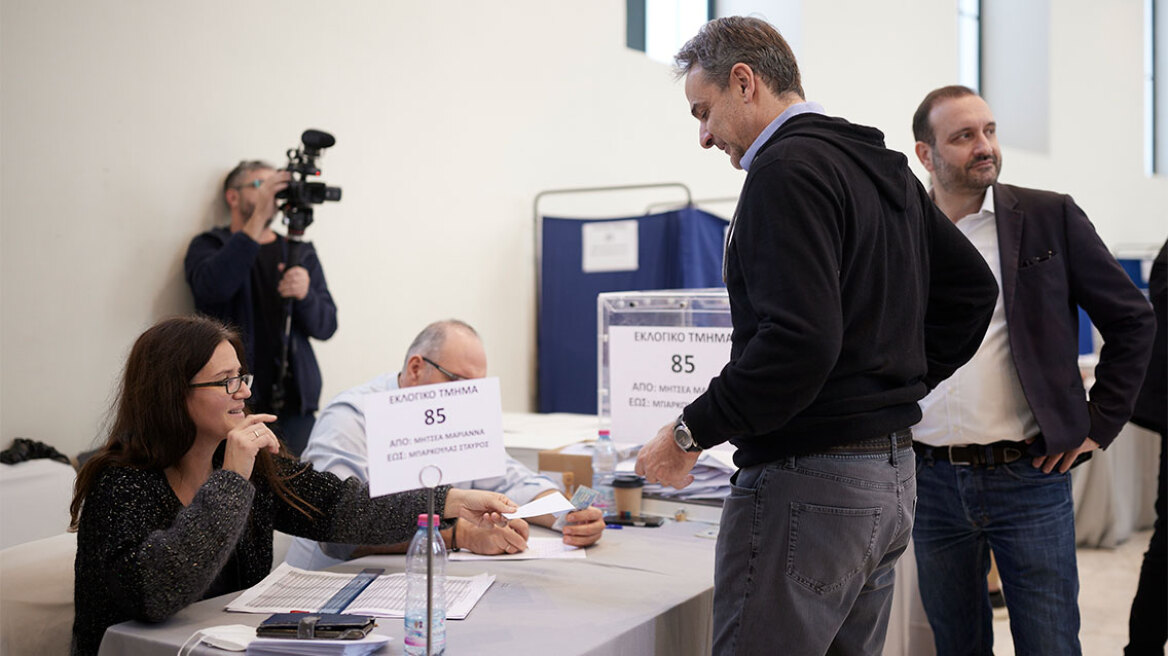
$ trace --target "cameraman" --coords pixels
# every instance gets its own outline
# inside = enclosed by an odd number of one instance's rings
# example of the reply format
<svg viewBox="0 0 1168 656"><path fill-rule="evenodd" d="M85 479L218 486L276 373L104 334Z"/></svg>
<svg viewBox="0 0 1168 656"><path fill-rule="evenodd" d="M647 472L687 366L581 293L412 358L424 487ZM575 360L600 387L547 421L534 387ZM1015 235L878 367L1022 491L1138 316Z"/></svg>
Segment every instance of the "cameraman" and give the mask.
<svg viewBox="0 0 1168 656"><path fill-rule="evenodd" d="M287 188L292 175L261 161L243 161L226 176L223 194L231 215L230 225L205 232L193 239L185 257L185 274L198 311L237 326L243 337L248 358L248 371L255 375L251 403L253 411L277 414L280 434L291 452L297 455L303 450L313 425L322 385L320 371L308 338L330 339L337 327L336 309L314 249L310 243L291 242L270 228L277 211L275 194ZM285 312L290 300L292 321L288 347L288 367L283 386L284 405L277 413L272 407L273 392L284 348Z"/></svg>

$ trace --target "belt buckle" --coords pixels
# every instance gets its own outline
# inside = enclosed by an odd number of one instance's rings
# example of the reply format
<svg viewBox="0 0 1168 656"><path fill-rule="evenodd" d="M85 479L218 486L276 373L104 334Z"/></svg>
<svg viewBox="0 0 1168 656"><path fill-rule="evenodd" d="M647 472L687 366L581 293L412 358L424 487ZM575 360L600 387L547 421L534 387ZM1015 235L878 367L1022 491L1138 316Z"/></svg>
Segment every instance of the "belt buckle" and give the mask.
<svg viewBox="0 0 1168 656"><path fill-rule="evenodd" d="M949 457L949 461L951 465L960 465L971 466L974 464L971 460L961 461L955 459L954 454L954 448L963 448L952 445L947 446Z"/></svg>

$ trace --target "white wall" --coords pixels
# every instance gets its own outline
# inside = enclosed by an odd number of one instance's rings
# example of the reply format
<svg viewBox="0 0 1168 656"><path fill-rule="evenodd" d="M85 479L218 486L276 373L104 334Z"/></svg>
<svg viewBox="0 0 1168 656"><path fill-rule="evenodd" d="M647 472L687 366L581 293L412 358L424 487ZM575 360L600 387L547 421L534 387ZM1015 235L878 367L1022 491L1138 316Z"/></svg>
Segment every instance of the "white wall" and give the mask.
<svg viewBox="0 0 1168 656"><path fill-rule="evenodd" d="M1050 142L1050 84L1052 79L1050 61L1051 3L1047 0L982 0L980 15L982 28L982 85L980 92L993 109L998 123L1009 128L997 135L1001 144L1032 152L1048 154Z"/></svg>
<svg viewBox="0 0 1168 656"><path fill-rule="evenodd" d="M1152 245L1153 254L1168 236L1168 175L1149 179L1144 172L1143 86L1143 17L1141 0L1061 0L1051 3L1050 47L1049 152L1041 153L1003 146L1003 182L1070 193L1087 213L1105 241L1115 250L1135 245ZM821 99L829 112L883 129L889 146L907 154L915 171L925 181L928 177L912 153L911 117L923 96L936 87L956 83L956 3L924 0L890 0L869 3L859 0L840 3L804 2L803 59L804 88L809 98ZM1008 132L1012 126L999 124L999 132Z"/></svg>
<svg viewBox="0 0 1168 656"><path fill-rule="evenodd" d="M321 206L307 236L315 242L339 308L340 331L317 349L325 380L324 398L397 365L410 338L430 319L456 315L477 326L486 338L492 374L501 376L506 409L527 409L533 396L534 318L531 207L535 194L549 188L671 181L687 182L699 198L736 195L742 178L721 155L696 148L696 125L668 68L624 47L624 2L548 0L317 3L300 0L238 2L158 3L141 0L2 0L0 18L0 447L16 436L34 437L74 454L92 444L130 342L153 320L192 308L180 263L191 236L224 219L217 192L222 176L238 159L260 157L279 163L306 126L330 130L339 140L321 162L324 181L344 187L344 201ZM1073 192L1110 243L1163 241L1168 185L1142 176L1140 1L1065 0L1052 4L1051 150L1044 156L1006 150L1004 180ZM893 147L911 152L910 115L923 94L955 77L955 6L932 0L805 2L800 39L806 92L834 113L884 129ZM559 214L640 212L653 198L557 199L544 209Z"/></svg>

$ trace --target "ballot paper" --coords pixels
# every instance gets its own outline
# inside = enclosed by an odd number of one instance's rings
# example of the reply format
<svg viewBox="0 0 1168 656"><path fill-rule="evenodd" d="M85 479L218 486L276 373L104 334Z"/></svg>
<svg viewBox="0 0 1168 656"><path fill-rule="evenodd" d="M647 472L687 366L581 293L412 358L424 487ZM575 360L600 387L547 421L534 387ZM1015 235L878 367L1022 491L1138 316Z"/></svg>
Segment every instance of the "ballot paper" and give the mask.
<svg viewBox="0 0 1168 656"><path fill-rule="evenodd" d="M512 519L532 517L547 514L552 514L576 510L570 501L560 493L554 492L519 507L516 512L502 514L505 518Z"/></svg>
<svg viewBox="0 0 1168 656"><path fill-rule="evenodd" d="M258 638L251 640L247 647L247 656L265 656L300 655L311 656L315 655L338 656L362 656L378 651L392 639L388 636L375 633L371 633L360 640L312 639L299 640L295 638Z"/></svg>
<svg viewBox="0 0 1168 656"><path fill-rule="evenodd" d="M528 549L522 552L511 554L487 555L475 554L464 550L450 553L448 558L452 561L493 560L567 559L581 559L586 558L586 552L581 548L564 544L561 537L532 537L527 540Z"/></svg>
<svg viewBox="0 0 1168 656"><path fill-rule="evenodd" d="M315 612L354 578L354 574L304 570L282 563L262 581L242 593L225 608L231 612L262 613ZM404 618L406 591L406 580L404 572L379 576L341 611L348 614L395 618ZM447 619L464 619L494 581L496 577L484 573L471 577L446 576Z"/></svg>

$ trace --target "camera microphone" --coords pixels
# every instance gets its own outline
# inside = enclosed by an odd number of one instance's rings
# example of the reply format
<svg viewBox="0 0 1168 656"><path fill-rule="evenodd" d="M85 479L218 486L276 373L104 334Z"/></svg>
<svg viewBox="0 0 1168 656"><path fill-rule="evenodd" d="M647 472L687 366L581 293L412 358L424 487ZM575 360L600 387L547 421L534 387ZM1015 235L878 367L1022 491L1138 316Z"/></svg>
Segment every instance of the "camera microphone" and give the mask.
<svg viewBox="0 0 1168 656"><path fill-rule="evenodd" d="M284 214L284 221L288 228L288 239L297 240L303 235L304 229L313 223L313 212L312 205L330 201L340 201L341 191L340 187L329 187L323 182L307 180L311 176L317 176L321 173L316 164L316 158L320 155L322 150L333 146L336 140L330 133L314 129L308 129L303 132L301 137L303 148L292 148L287 151L289 161L285 170L290 171L293 175L286 188L276 194L276 198L287 200L279 208Z"/></svg>
<svg viewBox="0 0 1168 656"><path fill-rule="evenodd" d="M307 129L302 134L302 143L308 148L314 150L318 150L331 147L335 144L335 138L330 134L323 131L312 129Z"/></svg>

